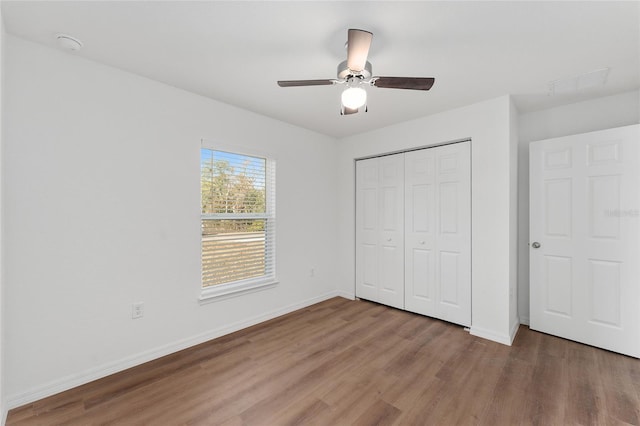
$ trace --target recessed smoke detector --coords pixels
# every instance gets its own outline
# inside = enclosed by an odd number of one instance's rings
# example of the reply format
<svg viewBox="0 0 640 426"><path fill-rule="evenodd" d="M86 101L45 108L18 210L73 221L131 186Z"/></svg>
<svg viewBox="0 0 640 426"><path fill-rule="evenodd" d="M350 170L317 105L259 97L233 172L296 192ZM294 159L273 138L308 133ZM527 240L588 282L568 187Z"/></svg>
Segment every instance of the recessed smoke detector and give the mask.
<svg viewBox="0 0 640 426"><path fill-rule="evenodd" d="M82 42L76 38L66 34L57 34L56 37L59 46L66 50L79 51L83 46Z"/></svg>
<svg viewBox="0 0 640 426"><path fill-rule="evenodd" d="M549 95L575 93L587 89L595 87L603 87L606 83L610 68L603 68L570 77L556 80L549 82Z"/></svg>

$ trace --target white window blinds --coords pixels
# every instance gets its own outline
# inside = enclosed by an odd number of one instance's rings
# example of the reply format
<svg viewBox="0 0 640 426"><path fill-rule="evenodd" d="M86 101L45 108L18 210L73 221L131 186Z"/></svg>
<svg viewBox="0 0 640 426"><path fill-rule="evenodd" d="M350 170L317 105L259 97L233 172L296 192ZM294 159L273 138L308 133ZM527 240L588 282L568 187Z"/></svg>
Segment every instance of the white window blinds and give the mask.
<svg viewBox="0 0 640 426"><path fill-rule="evenodd" d="M275 280L275 177L274 162L268 159L202 148L201 153L201 171L202 285L203 289L216 286Z"/></svg>

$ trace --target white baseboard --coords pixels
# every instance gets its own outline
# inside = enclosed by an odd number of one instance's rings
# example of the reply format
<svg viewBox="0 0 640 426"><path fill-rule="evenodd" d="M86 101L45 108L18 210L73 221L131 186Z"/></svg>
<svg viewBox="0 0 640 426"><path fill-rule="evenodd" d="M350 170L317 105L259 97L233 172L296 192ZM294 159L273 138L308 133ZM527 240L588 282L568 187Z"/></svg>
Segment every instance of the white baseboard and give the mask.
<svg viewBox="0 0 640 426"><path fill-rule="evenodd" d="M520 322L521 324L529 326L530 324L530 319L527 315L526 317L520 317Z"/></svg>
<svg viewBox="0 0 640 426"><path fill-rule="evenodd" d="M4 404L0 410L0 425L4 426L6 423L7 418L8 414L8 410L4 407Z"/></svg>
<svg viewBox="0 0 640 426"><path fill-rule="evenodd" d="M512 342L511 335L508 334L498 333L493 330L483 328L472 325L470 329L470 334L479 337L500 343L505 345L510 346Z"/></svg>
<svg viewBox="0 0 640 426"><path fill-rule="evenodd" d="M350 300L355 300L355 295L353 294L341 291L337 291L337 296Z"/></svg>
<svg viewBox="0 0 640 426"><path fill-rule="evenodd" d="M308 299L241 321L221 327L147 351L112 362L55 380L16 395L9 396L2 411L7 411L38 400L90 382L176 352L263 322L312 305L337 296L349 298L349 296L337 291L333 291L322 295ZM7 413L3 412L5 418ZM0 424L4 425L4 421Z"/></svg>

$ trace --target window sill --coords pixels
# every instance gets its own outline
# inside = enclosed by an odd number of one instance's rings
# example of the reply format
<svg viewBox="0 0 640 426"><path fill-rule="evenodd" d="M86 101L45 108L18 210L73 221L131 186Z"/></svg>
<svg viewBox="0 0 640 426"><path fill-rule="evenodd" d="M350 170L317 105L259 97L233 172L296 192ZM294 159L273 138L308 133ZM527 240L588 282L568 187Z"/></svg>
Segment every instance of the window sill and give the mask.
<svg viewBox="0 0 640 426"><path fill-rule="evenodd" d="M223 300L275 287L279 282L273 278L269 280L254 281L226 284L222 284L210 287L202 290L199 299L200 304L208 303L220 300Z"/></svg>

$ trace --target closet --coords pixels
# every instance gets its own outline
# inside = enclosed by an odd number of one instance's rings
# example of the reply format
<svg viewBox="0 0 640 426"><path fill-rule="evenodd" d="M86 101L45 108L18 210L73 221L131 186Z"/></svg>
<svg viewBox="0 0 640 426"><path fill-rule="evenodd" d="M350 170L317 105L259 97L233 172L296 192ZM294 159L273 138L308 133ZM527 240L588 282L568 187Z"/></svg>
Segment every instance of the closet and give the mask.
<svg viewBox="0 0 640 426"><path fill-rule="evenodd" d="M467 326L471 326L471 238L470 155L470 141L365 159L356 161L356 297Z"/></svg>

